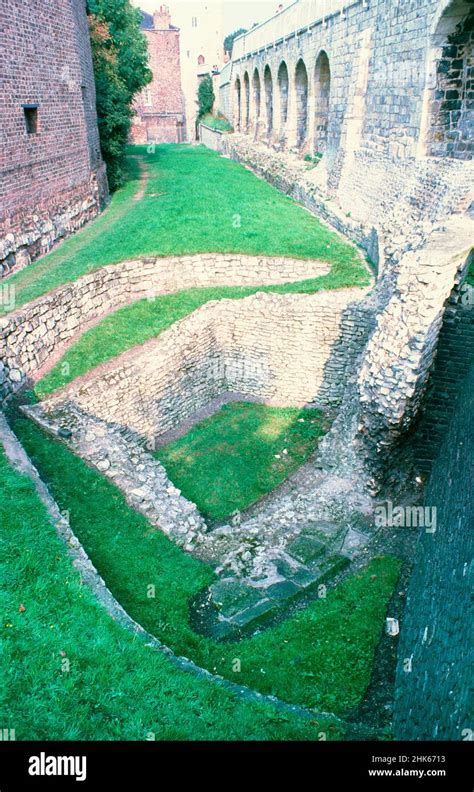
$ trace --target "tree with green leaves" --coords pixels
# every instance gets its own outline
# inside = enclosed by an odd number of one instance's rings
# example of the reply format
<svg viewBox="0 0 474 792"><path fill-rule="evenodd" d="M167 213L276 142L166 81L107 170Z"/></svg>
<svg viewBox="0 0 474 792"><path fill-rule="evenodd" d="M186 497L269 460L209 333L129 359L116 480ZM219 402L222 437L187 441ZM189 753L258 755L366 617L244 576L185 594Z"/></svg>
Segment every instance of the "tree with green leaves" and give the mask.
<svg viewBox="0 0 474 792"><path fill-rule="evenodd" d="M241 28L227 35L224 40L224 50L228 52L230 57L232 55L233 43L235 39L242 34L247 32L247 29Z"/></svg>
<svg viewBox="0 0 474 792"><path fill-rule="evenodd" d="M133 115L133 98L152 78L152 74L148 67L148 54L146 37L140 29L141 12L131 6L130 0L87 0L87 8L91 38L93 62L96 85L96 99L99 131L102 153L106 164L110 189L116 190L124 181L123 162Z"/></svg>
<svg viewBox="0 0 474 792"><path fill-rule="evenodd" d="M198 89L198 120L207 114L212 112L213 104L214 106L215 96L213 88L212 77L208 74L200 81Z"/></svg>

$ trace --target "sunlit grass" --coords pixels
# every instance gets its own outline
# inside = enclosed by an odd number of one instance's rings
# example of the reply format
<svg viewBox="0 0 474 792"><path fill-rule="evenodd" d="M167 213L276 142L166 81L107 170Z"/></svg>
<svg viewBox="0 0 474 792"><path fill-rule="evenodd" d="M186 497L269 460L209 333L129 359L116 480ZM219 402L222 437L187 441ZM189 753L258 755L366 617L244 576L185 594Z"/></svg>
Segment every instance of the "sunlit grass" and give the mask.
<svg viewBox="0 0 474 792"><path fill-rule="evenodd" d="M174 484L182 490L183 495L196 504L205 516L217 520L226 519L233 511L245 509L284 481L311 455L329 426L318 409L279 408L258 404L240 402L226 405L214 415L198 423L184 436L159 449L155 455L162 462Z"/></svg>
<svg viewBox="0 0 474 792"><path fill-rule="evenodd" d="M151 530L147 520L128 506L120 490L77 457L62 444L45 435L28 420L21 418L15 422L15 429L62 510L68 510L72 528L110 589L132 617L176 652L225 677L287 701L341 714L346 713L360 702L370 680L375 650L382 632L388 602L399 574L400 562L392 557L375 559L364 569L352 575L335 589L329 589L325 599L320 599L278 625L237 643L220 644L195 632L189 622L189 601L215 579L211 568L177 547L159 530ZM71 618L79 628L82 622L75 588L67 598L57 551L48 558L41 580L45 590L41 598L45 611L44 626L63 596L66 609L56 608L56 622ZM42 552L36 557L43 535L34 521L30 537L29 555L24 556L24 545L14 551L19 560L29 558L35 570L41 567ZM115 656L104 643L97 671L102 679L104 661L109 669ZM140 672L131 661L132 676L125 675L121 685L131 684L141 691ZM241 670L236 678L232 663L237 656L241 661ZM94 626L91 641L99 640L102 627ZM155 584L156 597L151 598L146 595L149 584ZM34 643L34 630L26 644L31 652ZM64 649L64 641L57 639L56 650ZM26 511L17 526L29 520ZM7 508L15 507L15 501L7 499ZM46 642L43 634L43 645L51 647L51 636ZM118 665L118 674L126 661L126 657ZM12 585L19 585L15 572ZM92 647L87 646L87 654L89 658ZM68 609L75 603L70 615Z"/></svg>
<svg viewBox="0 0 474 792"><path fill-rule="evenodd" d="M325 260L336 267L335 275L345 281L342 285L362 285L368 283L367 270L356 248L334 232L289 198L239 164L201 146L161 145L152 154L144 147L132 147L129 162L130 181L113 196L112 204L103 214L46 256L10 277L8 283L15 287L17 306L30 301L60 285L105 265L148 254L166 256L208 252L237 253ZM135 200L140 187L137 155L148 177L144 197Z"/></svg>

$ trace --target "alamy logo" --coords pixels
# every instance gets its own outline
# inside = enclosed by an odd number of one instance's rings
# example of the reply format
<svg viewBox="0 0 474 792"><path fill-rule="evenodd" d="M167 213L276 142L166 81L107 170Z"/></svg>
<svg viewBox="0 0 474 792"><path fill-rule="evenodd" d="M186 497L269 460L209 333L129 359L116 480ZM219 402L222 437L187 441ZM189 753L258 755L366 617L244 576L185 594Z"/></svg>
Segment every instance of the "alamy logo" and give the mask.
<svg viewBox="0 0 474 792"><path fill-rule="evenodd" d="M380 527L425 528L427 533L436 533L437 527L437 508L425 506L394 506L391 501L387 501L386 503L375 508L375 526Z"/></svg>
<svg viewBox="0 0 474 792"><path fill-rule="evenodd" d="M85 781L87 773L86 764L87 760L87 756L49 756L42 752L37 756L31 756L29 759L29 766L28 771L30 776L75 776L77 781Z"/></svg>
<svg viewBox="0 0 474 792"><path fill-rule="evenodd" d="M16 291L15 286L9 284L5 284L0 287L0 305L4 307L5 311L8 312L14 310L16 302Z"/></svg>

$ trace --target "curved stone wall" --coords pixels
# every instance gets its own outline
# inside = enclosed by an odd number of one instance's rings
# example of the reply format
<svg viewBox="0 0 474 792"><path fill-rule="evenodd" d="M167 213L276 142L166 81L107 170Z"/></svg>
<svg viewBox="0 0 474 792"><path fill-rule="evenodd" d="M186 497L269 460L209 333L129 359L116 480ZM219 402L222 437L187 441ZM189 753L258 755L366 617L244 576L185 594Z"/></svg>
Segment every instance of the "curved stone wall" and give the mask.
<svg viewBox="0 0 474 792"><path fill-rule="evenodd" d="M0 404L33 373L38 370L59 347L64 347L90 324L109 312L133 301L195 287L222 286L226 285L259 286L299 281L321 276L330 272L330 265L323 261L291 259L271 257L254 257L235 254L204 254L200 255L164 258L148 257L107 266L62 286L0 319Z"/></svg>
<svg viewBox="0 0 474 792"><path fill-rule="evenodd" d="M348 372L365 343L371 316L358 304L365 292L359 288L311 294L284 294L260 293L243 299L211 301L175 324L157 338L129 351L66 387L58 394L42 403L44 412L58 415L59 423L68 427L67 414L77 410L127 429L143 438L156 438L177 427L223 393L238 392L276 404L301 406L310 403L326 406L338 406Z"/></svg>

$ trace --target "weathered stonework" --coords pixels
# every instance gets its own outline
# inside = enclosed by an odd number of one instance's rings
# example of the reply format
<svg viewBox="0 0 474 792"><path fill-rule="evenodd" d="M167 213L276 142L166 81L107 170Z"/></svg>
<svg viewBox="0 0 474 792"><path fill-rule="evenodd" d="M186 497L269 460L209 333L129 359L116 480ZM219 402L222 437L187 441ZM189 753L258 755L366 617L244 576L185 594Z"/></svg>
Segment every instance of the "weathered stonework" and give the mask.
<svg viewBox="0 0 474 792"><path fill-rule="evenodd" d="M67 412L73 408L121 427L148 441L157 439L200 411L209 403L226 392L239 392L272 404L303 406L309 404L335 407L340 401L347 376L366 340L367 331L361 322L363 314L359 313L355 322L352 304L363 296L363 290L350 289L305 295L283 295L259 293L245 299L212 301L178 322L155 339L118 357L97 372L92 371L42 403L43 412L60 413L67 428Z"/></svg>
<svg viewBox="0 0 474 792"><path fill-rule="evenodd" d="M87 326L107 313L129 302L145 298L152 300L158 295L196 287L233 285L259 286L303 280L317 277L329 273L330 267L326 262L266 257L253 257L235 254L208 254L203 255L163 258L144 258L104 267L61 287L0 319L0 403L44 365L59 348L63 348Z"/></svg>
<svg viewBox="0 0 474 792"><path fill-rule="evenodd" d="M222 91L221 107L231 107L234 128L279 147L325 155L327 169L335 175L358 149L399 158L410 158L418 154L420 125L423 133L422 145L425 153L472 159L469 138L472 134L472 43L472 4L467 0L417 0L402 4L386 0L360 0L348 5L339 0L331 0L322 7L300 0L234 42L231 76L226 73ZM432 152L430 135L437 137L436 123L442 123L443 135L448 134L447 144Z"/></svg>
<svg viewBox="0 0 474 792"><path fill-rule="evenodd" d="M202 144L209 148L221 153L225 151L226 138L229 133L214 129L200 122L199 127L199 139Z"/></svg>
<svg viewBox="0 0 474 792"><path fill-rule="evenodd" d="M437 510L437 533L423 532L420 536L401 635L395 701L394 733L397 740L472 740L472 601L472 576L474 505L471 493L474 476L473 438L474 434L473 411L474 369L473 365L460 385L454 410L438 457L435 461L425 500L426 505Z"/></svg>
<svg viewBox="0 0 474 792"><path fill-rule="evenodd" d="M107 197L107 180L100 150L95 103L95 88L88 28L84 0L43 0L26 4L18 0L11 0L2 13L4 44L0 58L3 78L1 91L2 117L0 168L0 278L28 264L31 259L47 252L57 240L71 233L97 214Z"/></svg>

